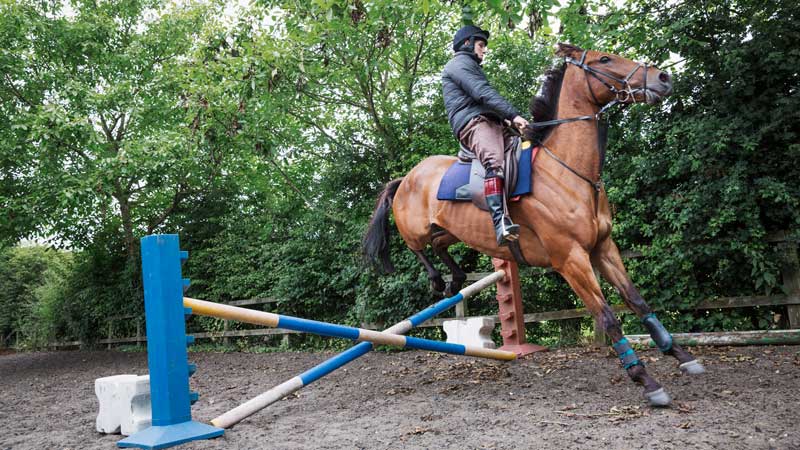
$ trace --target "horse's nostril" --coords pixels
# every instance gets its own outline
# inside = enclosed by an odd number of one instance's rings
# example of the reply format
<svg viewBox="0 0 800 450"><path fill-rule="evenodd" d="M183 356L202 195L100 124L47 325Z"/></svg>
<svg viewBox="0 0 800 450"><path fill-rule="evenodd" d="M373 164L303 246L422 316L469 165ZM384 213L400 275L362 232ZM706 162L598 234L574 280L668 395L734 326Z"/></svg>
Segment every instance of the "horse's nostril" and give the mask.
<svg viewBox="0 0 800 450"><path fill-rule="evenodd" d="M667 73L661 72L658 77L661 82L666 83L670 82L670 77Z"/></svg>

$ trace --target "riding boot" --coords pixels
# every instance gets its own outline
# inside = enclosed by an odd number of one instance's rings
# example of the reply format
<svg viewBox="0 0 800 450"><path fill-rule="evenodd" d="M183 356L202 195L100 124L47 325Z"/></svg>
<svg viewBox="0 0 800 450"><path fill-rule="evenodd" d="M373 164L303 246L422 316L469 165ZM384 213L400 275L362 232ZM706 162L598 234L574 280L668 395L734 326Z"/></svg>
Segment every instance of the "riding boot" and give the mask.
<svg viewBox="0 0 800 450"><path fill-rule="evenodd" d="M504 179L496 174L492 171L488 169L484 184L484 190L487 204L489 208L496 234L496 238L498 246L505 246L519 238L519 225L513 224L506 210L506 204L504 196Z"/></svg>

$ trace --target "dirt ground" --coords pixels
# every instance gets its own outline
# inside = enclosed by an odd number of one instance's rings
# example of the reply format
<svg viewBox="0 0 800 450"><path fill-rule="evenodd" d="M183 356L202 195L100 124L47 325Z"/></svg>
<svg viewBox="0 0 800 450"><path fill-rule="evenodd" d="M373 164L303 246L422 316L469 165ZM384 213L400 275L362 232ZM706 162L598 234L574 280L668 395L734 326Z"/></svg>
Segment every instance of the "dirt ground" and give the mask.
<svg viewBox="0 0 800 450"><path fill-rule="evenodd" d="M671 408L647 408L638 386L628 381L617 362L604 351L565 348L506 363L422 352L371 353L226 431L222 438L183 445L183 449L607 449L800 449L800 347L694 348L709 372L699 377L680 376L674 361L654 351L639 352L647 361L649 371L665 386L674 399ZM0 449L113 449L120 435L102 435L95 431L97 402L93 389L94 378L126 373L146 374L146 353L72 352L0 354ZM189 358L199 366L191 384L202 396L193 409L194 419L206 421L331 356L324 353L192 353Z"/></svg>

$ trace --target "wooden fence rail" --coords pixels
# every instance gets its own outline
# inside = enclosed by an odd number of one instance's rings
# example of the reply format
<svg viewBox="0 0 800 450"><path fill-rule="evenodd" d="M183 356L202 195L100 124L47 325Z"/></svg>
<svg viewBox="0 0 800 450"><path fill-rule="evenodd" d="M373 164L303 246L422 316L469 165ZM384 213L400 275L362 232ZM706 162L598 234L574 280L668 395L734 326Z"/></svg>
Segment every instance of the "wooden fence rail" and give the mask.
<svg viewBox="0 0 800 450"><path fill-rule="evenodd" d="M125 315L123 316L112 316L107 319L107 338L96 342L101 345L107 345L109 349L113 344L137 344L147 342L146 336L142 336L142 330L141 326L144 321L144 316L136 315ZM224 320L222 331L214 331L193 333L194 339L217 339L222 338L225 345L229 344L230 337L244 337L259 336L282 335L284 345L288 345L288 339L290 334L296 334L300 333L296 331L271 328L262 329L230 330L230 321ZM115 338L113 335L114 324L123 320L136 320L136 336ZM278 299L270 298L255 298L251 299L236 300L225 303L234 306L256 306L278 302ZM79 341L65 343L55 346L73 346L81 343Z"/></svg>
<svg viewBox="0 0 800 450"><path fill-rule="evenodd" d="M793 342L800 339L800 264L798 260L797 242L789 238L789 233L784 232L770 234L767 238L768 242L777 243L782 256L781 268L782 272L784 294L765 296L752 296L720 297L705 300L686 310L700 310L736 308L762 306L786 306L789 329L783 335L794 335L786 342ZM531 323L587 317L592 316L586 308L524 314L524 323ZM605 334L595 322L594 327L594 344L602 344L605 340ZM441 326L444 321L449 320L440 318L425 322L419 327L432 327ZM457 318L473 318L465 316L468 309L467 303L463 301L456 313ZM630 251L622 251L622 257L626 259L637 258L644 256L640 252ZM627 314L632 312L624 305L611 305L612 310L619 314ZM476 280L486 275L486 273L469 273L468 281ZM702 339L703 343L713 342L715 338L711 335ZM716 340L721 343L736 340L726 337L722 337ZM479 318L491 318L498 322L499 316L472 316ZM550 273L553 269L546 269L541 273ZM654 308L655 312L664 308Z"/></svg>

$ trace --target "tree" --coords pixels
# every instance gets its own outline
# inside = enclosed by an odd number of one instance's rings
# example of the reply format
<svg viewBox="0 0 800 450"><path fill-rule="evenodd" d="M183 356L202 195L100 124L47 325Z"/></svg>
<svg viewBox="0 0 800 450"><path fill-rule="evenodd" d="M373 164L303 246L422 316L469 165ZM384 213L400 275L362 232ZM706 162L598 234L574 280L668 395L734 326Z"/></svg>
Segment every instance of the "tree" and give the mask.
<svg viewBox="0 0 800 450"><path fill-rule="evenodd" d="M96 243L100 236L119 230L126 254L133 261L137 253L137 235L159 230L187 197L206 191L221 172L220 147L208 136L197 132L208 105L201 93L191 92L192 53L203 39L200 32L215 8L196 6L165 8L157 1L138 1L118 3L75 2L75 15L65 15L60 3L33 3L22 1L2 5L0 43L2 47L0 93L4 103L0 111L0 168L2 175L0 228L6 240L36 233L56 236L56 240L81 249Z"/></svg>

